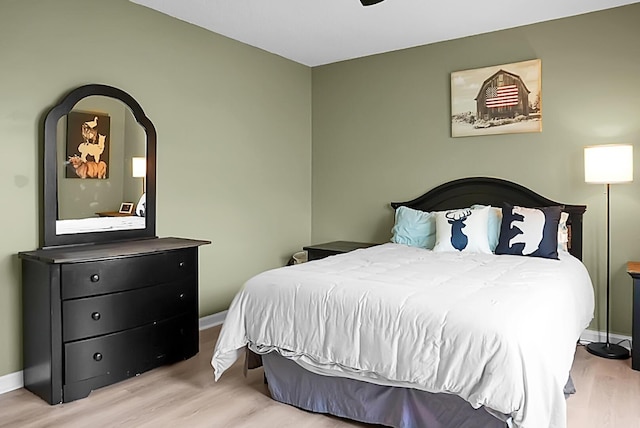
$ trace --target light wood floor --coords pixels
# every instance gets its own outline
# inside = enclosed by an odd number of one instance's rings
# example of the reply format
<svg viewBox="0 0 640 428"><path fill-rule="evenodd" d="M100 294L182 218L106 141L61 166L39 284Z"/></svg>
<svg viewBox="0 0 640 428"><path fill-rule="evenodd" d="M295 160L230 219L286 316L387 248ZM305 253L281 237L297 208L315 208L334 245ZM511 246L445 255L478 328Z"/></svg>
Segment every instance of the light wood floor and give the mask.
<svg viewBox="0 0 640 428"><path fill-rule="evenodd" d="M174 428L223 427L308 428L351 427L367 428L371 426L333 417L305 412L272 400L263 382L261 369L250 371L246 379L242 374L242 363L236 363L218 382L214 383L210 359L219 331L219 326L200 332L200 353L192 359L148 372L132 379L94 391L87 398L66 404L51 406L24 389L0 395L0 427L62 427L66 428L107 427L169 427ZM568 399L568 428L625 428L640 427L640 372L630 370L630 360L619 361L602 359L589 354L580 346L571 372L578 392Z"/></svg>

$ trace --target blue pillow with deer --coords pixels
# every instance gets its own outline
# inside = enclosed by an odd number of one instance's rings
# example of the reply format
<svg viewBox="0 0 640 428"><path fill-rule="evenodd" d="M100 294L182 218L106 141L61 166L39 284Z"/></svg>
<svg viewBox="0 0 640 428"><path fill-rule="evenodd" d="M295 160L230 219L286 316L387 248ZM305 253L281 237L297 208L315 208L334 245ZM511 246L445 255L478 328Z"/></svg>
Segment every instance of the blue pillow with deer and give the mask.
<svg viewBox="0 0 640 428"><path fill-rule="evenodd" d="M488 232L489 215L491 207L487 206L474 209L468 208L436 212L436 242L434 247L434 251L439 252L456 251L465 252L492 253L489 243Z"/></svg>
<svg viewBox="0 0 640 428"><path fill-rule="evenodd" d="M506 254L558 259L558 226L561 215L562 207L558 206L537 208L529 208L505 204L502 209L502 221L500 231L499 241L495 251L496 254Z"/></svg>

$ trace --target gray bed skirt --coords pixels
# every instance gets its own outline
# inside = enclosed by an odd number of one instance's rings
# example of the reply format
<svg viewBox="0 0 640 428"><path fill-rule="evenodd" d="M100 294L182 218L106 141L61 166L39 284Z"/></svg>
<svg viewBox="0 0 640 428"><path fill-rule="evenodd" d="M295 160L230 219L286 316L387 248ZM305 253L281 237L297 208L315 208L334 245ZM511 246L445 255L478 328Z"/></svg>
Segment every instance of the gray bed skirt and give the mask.
<svg viewBox="0 0 640 428"><path fill-rule="evenodd" d="M506 416L502 415L502 420L491 414L483 408L475 409L460 397L450 394L436 394L409 388L383 386L346 378L324 376L309 372L293 362L274 352L261 356L270 393L275 400L314 412L330 414L372 424L379 424L396 428L507 428Z"/></svg>

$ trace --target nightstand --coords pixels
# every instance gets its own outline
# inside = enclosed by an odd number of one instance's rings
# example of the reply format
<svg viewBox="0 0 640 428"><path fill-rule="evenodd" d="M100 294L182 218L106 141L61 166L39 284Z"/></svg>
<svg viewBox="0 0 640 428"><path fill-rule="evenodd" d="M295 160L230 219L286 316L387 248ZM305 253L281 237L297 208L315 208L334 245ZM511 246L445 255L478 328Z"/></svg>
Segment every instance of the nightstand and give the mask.
<svg viewBox="0 0 640 428"><path fill-rule="evenodd" d="M627 267L627 271L633 279L633 310L632 333L632 369L636 370L640 370L640 262L628 262Z"/></svg>
<svg viewBox="0 0 640 428"><path fill-rule="evenodd" d="M379 244L345 241L334 241L332 242L302 247L304 248L302 249L308 252L308 259L309 261L321 259L330 256L344 253L363 248L367 248Z"/></svg>

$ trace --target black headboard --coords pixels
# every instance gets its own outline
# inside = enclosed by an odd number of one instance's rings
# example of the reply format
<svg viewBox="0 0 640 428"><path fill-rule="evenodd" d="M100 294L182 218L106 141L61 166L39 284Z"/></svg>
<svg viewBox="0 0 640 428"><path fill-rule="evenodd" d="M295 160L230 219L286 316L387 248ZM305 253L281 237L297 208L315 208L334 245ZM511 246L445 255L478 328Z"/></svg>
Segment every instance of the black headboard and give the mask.
<svg viewBox="0 0 640 428"><path fill-rule="evenodd" d="M528 207L563 206L563 210L569 214L568 224L569 230L569 252L578 259L582 259L582 239L583 235L582 224L583 215L586 210L586 205L573 205L552 201L521 185L503 179L487 177L471 177L459 179L445 183L434 188L416 199L405 202L392 202L391 206L395 209L401 206L405 206L423 211L439 211L467 207L474 204L481 204L501 207L503 203Z"/></svg>

